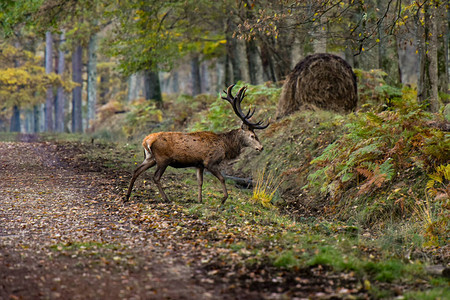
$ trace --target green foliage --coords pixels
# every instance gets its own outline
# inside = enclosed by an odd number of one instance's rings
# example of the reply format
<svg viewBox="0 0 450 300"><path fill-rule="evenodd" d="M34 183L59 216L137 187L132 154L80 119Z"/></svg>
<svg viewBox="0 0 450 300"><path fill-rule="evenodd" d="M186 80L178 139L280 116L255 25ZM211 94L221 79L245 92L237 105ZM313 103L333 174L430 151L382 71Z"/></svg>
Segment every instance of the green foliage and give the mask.
<svg viewBox="0 0 450 300"><path fill-rule="evenodd" d="M450 288L448 287L441 287L439 288L433 288L429 290L423 291L409 291L405 293L404 298L404 299L409 300L426 300L447 299L449 294L450 294Z"/></svg>
<svg viewBox="0 0 450 300"><path fill-rule="evenodd" d="M30 0L24 1L6 0L2 0L0 3L0 33L5 36L11 36L16 29L17 24L25 22L30 22L30 15L38 11L44 0Z"/></svg>
<svg viewBox="0 0 450 300"><path fill-rule="evenodd" d="M397 260L390 260L382 262L367 262L364 266L364 270L368 273L374 275L376 280L383 282L392 282L396 279L400 278L403 274L405 270L405 265L401 261Z"/></svg>
<svg viewBox="0 0 450 300"><path fill-rule="evenodd" d="M299 265L299 261L295 256L295 254L291 251L286 251L282 253L281 254L281 255L276 258L273 263L275 265L274 266L282 268L291 268Z"/></svg>
<svg viewBox="0 0 450 300"><path fill-rule="evenodd" d="M252 201L260 204L265 207L270 208L274 208L272 202L277 191L282 182L270 171L266 176L265 172L265 168L261 171L258 171L256 175L256 183L253 189Z"/></svg>
<svg viewBox="0 0 450 300"><path fill-rule="evenodd" d="M143 132L150 133L149 128L153 128L157 127L163 120L162 110L157 109L155 104L145 100L131 105L131 109L126 118L126 122L123 128L126 135L130 138L139 135Z"/></svg>
<svg viewBox="0 0 450 300"><path fill-rule="evenodd" d="M438 246L447 244L450 237L450 231L449 227L450 221L450 164L438 166L435 172L428 175L430 178L426 185L426 196L423 201L417 200L416 204L415 211L423 225L424 235L427 241L424 245L429 246Z"/></svg>
<svg viewBox="0 0 450 300"><path fill-rule="evenodd" d="M378 69L372 69L368 71L360 69L353 69L358 79L358 86L359 106L365 109L378 107L383 108L390 107L392 103L402 99L404 94L401 88L396 87L386 84L385 79L388 74L382 70Z"/></svg>
<svg viewBox="0 0 450 300"><path fill-rule="evenodd" d="M205 18L211 18L211 22L215 22L212 14L217 3L206 1L167 1L163 2L154 0L150 1L141 1L127 0L110 7L106 15L117 19L116 27L108 39L108 48L104 48L109 54L120 58L120 69L126 74L131 74L141 70L156 69L170 69L174 61L192 52L202 52L207 57L212 57L224 53L224 36L220 31L216 32L205 26ZM207 11L209 13L202 13L199 9Z"/></svg>
<svg viewBox="0 0 450 300"><path fill-rule="evenodd" d="M266 120L275 114L275 106L278 100L281 90L276 87L264 85L248 85L239 81L233 89L233 95L235 95L240 88L244 86L247 86L246 96L242 103L242 107L243 111L246 111L246 107L250 107L254 106L256 108L256 112L252 119L257 120ZM207 130L216 132L229 130L237 127L241 122L235 115L229 103L221 98L225 93L220 93L214 102L209 106L208 111L205 115L203 115L201 120L192 125L192 130L196 131Z"/></svg>
<svg viewBox="0 0 450 300"><path fill-rule="evenodd" d="M48 87L53 86L53 87L62 86L67 90L71 90L75 85L71 80L64 80L58 75L54 73L46 74L45 69L42 65L41 59L30 52L22 49L16 48L6 43L1 44L0 61L0 101L1 103L0 108L10 107L17 105L24 107L33 105L45 101L45 94Z"/></svg>
<svg viewBox="0 0 450 300"><path fill-rule="evenodd" d="M305 188L315 193L330 196L338 205L352 206L361 204L361 201L369 201L365 207L374 209L379 212L378 217L379 221L388 216L389 211L393 212L397 211L400 215L409 210L405 205L410 204L406 200L393 197L380 193L381 189L393 184L399 179L404 180L406 174L412 171L426 173L436 165L444 163L448 160L450 145L449 134L429 126L428 122L432 119L432 115L424 111L422 107L409 98L410 92L406 89L402 101L393 102L394 106L389 110L381 112L366 112L350 117L350 121L347 125L348 132L325 149L322 154L311 161L313 169L308 176L309 181ZM346 201L352 196L354 201ZM387 215L381 217L383 210ZM377 196L373 193L378 190Z"/></svg>

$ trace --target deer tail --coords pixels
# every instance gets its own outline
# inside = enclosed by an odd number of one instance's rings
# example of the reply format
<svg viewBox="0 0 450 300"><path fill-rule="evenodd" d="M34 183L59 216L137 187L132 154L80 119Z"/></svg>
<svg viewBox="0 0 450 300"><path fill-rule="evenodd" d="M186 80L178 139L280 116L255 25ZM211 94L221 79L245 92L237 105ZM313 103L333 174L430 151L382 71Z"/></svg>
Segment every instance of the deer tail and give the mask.
<svg viewBox="0 0 450 300"><path fill-rule="evenodd" d="M151 148L152 144L153 144L161 133L153 133L155 134L151 134L144 139L142 145L144 149L144 154L146 158L154 157Z"/></svg>

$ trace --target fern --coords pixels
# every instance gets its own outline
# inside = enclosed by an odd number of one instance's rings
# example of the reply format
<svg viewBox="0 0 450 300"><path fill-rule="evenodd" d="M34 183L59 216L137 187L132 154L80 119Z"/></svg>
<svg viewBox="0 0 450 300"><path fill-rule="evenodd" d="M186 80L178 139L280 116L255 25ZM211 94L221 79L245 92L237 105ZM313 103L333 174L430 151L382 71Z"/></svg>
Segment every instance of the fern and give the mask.
<svg viewBox="0 0 450 300"><path fill-rule="evenodd" d="M386 183L395 181L399 177L410 176L411 172L418 174L427 173L434 166L448 162L450 143L449 134L430 127L428 123L433 116L427 112L411 98L414 93L404 89L405 94L396 100L388 110L381 112L372 111L348 116L350 121L346 125L348 132L326 148L320 155L311 161L311 168L308 177L309 183L304 187L321 194L329 193L334 199L346 199L341 205L348 205L353 201L348 198L357 196L368 195L361 197L368 199L374 190L386 186ZM450 172L443 167L435 170L440 175L432 174L427 185L427 190L442 194L442 187L436 187L444 177L444 172ZM400 204L401 212L412 211L405 206L405 198L397 199L389 198L389 205ZM377 199L373 199L372 207L386 207L386 199L379 195ZM421 183L419 179L413 183ZM343 198L344 192L348 199Z"/></svg>

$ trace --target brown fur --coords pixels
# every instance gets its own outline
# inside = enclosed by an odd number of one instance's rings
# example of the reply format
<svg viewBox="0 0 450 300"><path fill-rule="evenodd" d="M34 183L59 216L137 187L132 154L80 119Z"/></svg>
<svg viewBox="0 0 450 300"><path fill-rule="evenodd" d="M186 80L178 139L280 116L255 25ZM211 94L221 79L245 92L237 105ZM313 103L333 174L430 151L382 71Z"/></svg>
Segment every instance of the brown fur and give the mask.
<svg viewBox="0 0 450 300"><path fill-rule="evenodd" d="M357 103L357 86L356 77L350 65L343 59L335 55L323 53L308 56L298 63L293 70L288 76L283 87L278 105L277 114L277 118L285 116L304 108L309 109L319 107L317 108L332 110L339 112L345 112L355 110Z"/></svg>
<svg viewBox="0 0 450 300"><path fill-rule="evenodd" d="M168 200L163 190L159 181L167 166L178 168L194 167L197 168L197 176L199 189L198 200L202 202L202 195L201 191L202 187L204 169L208 170L219 179L222 184L224 195L222 202L223 204L228 196L224 179L220 171L220 165L222 161L235 158L240 154L242 148L250 146L259 151L263 148L254 132L244 124L242 128L223 133L203 132L188 133L174 132L162 132L150 134L144 139L142 144L145 152L145 158L142 164L138 166L134 172L125 201L129 199L134 183L138 176L151 167L157 164L154 180L164 200Z"/></svg>

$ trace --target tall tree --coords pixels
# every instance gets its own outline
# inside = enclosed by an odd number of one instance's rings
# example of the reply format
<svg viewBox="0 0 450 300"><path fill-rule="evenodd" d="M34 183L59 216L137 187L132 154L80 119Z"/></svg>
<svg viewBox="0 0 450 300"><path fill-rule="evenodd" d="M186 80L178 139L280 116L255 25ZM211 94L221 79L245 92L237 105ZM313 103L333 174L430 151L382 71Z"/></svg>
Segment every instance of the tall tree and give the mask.
<svg viewBox="0 0 450 300"><path fill-rule="evenodd" d="M423 2L423 9L418 9L417 12L418 39L422 45L419 47L420 63L420 74L418 84L418 100L423 103L428 102L429 104L429 109L434 112L437 112L439 108L438 95L438 84L437 47L437 32L436 7L433 3L427 2Z"/></svg>
<svg viewBox="0 0 450 300"><path fill-rule="evenodd" d="M195 96L201 93L202 90L201 81L200 63L198 54L194 54L191 58L191 68L192 88L192 96Z"/></svg>
<svg viewBox="0 0 450 300"><path fill-rule="evenodd" d="M20 111L20 109L18 105L14 105L10 123L10 131L13 132L20 132L21 130Z"/></svg>
<svg viewBox="0 0 450 300"><path fill-rule="evenodd" d="M57 94L55 106L55 130L58 132L64 132L64 119L65 97L64 89L61 85L57 90ZM65 34L63 30L60 35L59 47L58 52L58 62L57 71L58 75L62 76L64 72L65 68L65 53L63 49L64 39L65 41Z"/></svg>
<svg viewBox="0 0 450 300"><path fill-rule="evenodd" d="M79 44L75 46L72 55L72 81L78 84L72 91L72 132L76 132L80 133L83 132L82 117L82 46Z"/></svg>
<svg viewBox="0 0 450 300"><path fill-rule="evenodd" d="M144 70L143 74L144 80L144 88L145 98L148 100L154 100L159 108L162 104L162 96L159 76L158 72L150 69L146 69L148 70Z"/></svg>
<svg viewBox="0 0 450 300"><path fill-rule="evenodd" d="M97 39L98 41L97 33L94 32L91 36L89 40L88 49L88 62L87 71L88 75L87 82L87 103L88 107L87 122L87 127L89 128L91 124L89 123L95 120L96 113L97 93Z"/></svg>
<svg viewBox="0 0 450 300"><path fill-rule="evenodd" d="M45 114L45 129L50 132L54 131L54 120L53 116L54 112L54 98L53 87L49 86L46 93ZM47 31L45 37L46 37L45 58L45 70L46 74L53 73L53 39L51 31Z"/></svg>

